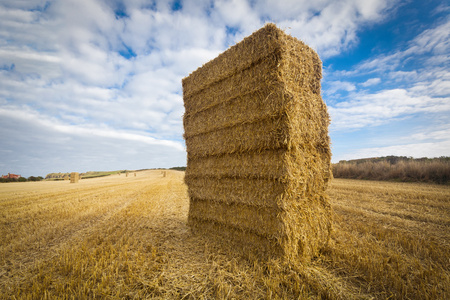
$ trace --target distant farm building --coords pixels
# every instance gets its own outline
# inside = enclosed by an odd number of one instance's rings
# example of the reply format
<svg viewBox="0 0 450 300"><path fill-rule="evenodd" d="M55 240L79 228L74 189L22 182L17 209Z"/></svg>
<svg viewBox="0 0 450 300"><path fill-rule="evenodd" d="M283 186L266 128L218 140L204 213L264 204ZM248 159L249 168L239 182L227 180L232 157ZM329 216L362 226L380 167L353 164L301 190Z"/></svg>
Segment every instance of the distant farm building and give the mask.
<svg viewBox="0 0 450 300"><path fill-rule="evenodd" d="M22 176L20 175L19 175L8 173L8 175L2 175L2 178L7 179L18 179Z"/></svg>

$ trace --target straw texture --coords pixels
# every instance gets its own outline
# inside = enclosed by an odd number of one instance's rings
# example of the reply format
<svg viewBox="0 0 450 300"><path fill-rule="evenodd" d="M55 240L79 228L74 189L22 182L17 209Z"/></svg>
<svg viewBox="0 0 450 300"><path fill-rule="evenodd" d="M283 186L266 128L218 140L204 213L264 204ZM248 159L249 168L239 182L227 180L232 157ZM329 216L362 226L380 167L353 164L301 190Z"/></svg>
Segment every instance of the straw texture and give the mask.
<svg viewBox="0 0 450 300"><path fill-rule="evenodd" d="M80 178L79 173L77 172L72 172L70 175L70 183L78 183L78 182Z"/></svg>
<svg viewBox="0 0 450 300"><path fill-rule="evenodd" d="M189 223L194 230L222 239L234 244L245 253L254 251L269 257L283 257L288 260L311 259L328 241L331 228L330 206L326 192L327 183L331 177L330 152L328 132L329 118L326 107L320 96L321 62L317 54L302 42L286 34L272 24L268 24L183 79L183 93L185 112L183 119L188 160L185 178L190 198Z"/></svg>

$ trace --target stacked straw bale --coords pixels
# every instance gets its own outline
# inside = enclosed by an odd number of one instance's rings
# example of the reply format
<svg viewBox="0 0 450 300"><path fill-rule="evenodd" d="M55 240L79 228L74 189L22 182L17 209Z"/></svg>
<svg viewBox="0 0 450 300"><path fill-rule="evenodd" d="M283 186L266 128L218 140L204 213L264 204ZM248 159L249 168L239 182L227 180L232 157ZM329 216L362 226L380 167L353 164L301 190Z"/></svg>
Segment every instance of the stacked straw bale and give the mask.
<svg viewBox="0 0 450 300"><path fill-rule="evenodd" d="M185 108L184 125L188 161L185 177L190 199L189 222L194 231L215 235L236 246L245 253L255 252L266 257L283 257L289 260L306 260L315 255L328 242L331 228L331 214L329 201L326 192L327 183L331 177L330 150L328 132L329 118L326 107L320 96L321 62L317 54L302 42L286 34L272 24L268 24L183 79L183 95Z"/></svg>
<svg viewBox="0 0 450 300"><path fill-rule="evenodd" d="M70 183L78 183L79 179L80 179L79 174L78 172L72 172L70 175Z"/></svg>

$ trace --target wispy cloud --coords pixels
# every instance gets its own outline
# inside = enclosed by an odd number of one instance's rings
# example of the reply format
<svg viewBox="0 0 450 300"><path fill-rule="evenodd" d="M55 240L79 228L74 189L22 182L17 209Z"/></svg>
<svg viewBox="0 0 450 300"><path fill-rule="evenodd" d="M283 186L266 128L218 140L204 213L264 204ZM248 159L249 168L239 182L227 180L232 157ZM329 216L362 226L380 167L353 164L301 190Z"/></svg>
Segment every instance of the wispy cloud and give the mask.
<svg viewBox="0 0 450 300"><path fill-rule="evenodd" d="M339 103L334 104L330 109L333 121L333 129L338 130L358 128L383 124L397 118L402 118L418 113L424 113L448 114L450 110L450 72L448 68L450 64L448 60L442 65L431 63L438 56L448 56L450 52L450 30L448 31L450 24L450 17L442 24L432 29L427 29L410 42L405 50L373 58L358 65L349 72L337 72L331 75L331 79L335 76L349 81L361 78L368 78L360 84L364 88L377 86L375 89L365 90L353 89L354 93L340 99ZM339 89L333 86L336 81L331 81L329 90L333 91ZM340 88L345 89L347 84L343 84ZM414 62L414 68L408 66Z"/></svg>
<svg viewBox="0 0 450 300"><path fill-rule="evenodd" d="M419 113L450 113L450 103L449 98L436 98L425 96L412 96L407 90L401 89L394 89L392 90L385 90L371 94L367 93L353 94L350 100L341 102L329 108L332 118L333 130L355 129L370 126L375 126L392 122L396 119L403 118Z"/></svg>
<svg viewBox="0 0 450 300"><path fill-rule="evenodd" d="M364 87L367 87L375 85L380 83L381 81L381 79L379 78L371 78L366 81L360 84Z"/></svg>
<svg viewBox="0 0 450 300"><path fill-rule="evenodd" d="M77 125L71 125L62 122L55 118L48 118L39 114L35 111L30 110L25 108L20 110L4 108L0 108L0 115L3 119L11 121L13 124L24 123L29 123L36 128L40 128L47 132L52 131L70 136L79 136L81 137L88 136L100 138L103 137L115 139L119 141L126 142L134 141L151 145L158 146L158 145L172 147L183 152L184 150L182 143L171 140L156 139L150 136L146 136L142 134L137 134L130 131L113 129L104 124L100 125L94 127L90 125L83 126Z"/></svg>
<svg viewBox="0 0 450 300"><path fill-rule="evenodd" d="M407 49L398 49L393 53L379 56L366 61L360 64L355 68L354 72L378 73L389 72L403 68L407 69L412 66L425 70L433 68L446 68L450 63L448 59L448 55L450 51L450 18L446 18L442 23L435 27L425 30L411 41L407 45Z"/></svg>

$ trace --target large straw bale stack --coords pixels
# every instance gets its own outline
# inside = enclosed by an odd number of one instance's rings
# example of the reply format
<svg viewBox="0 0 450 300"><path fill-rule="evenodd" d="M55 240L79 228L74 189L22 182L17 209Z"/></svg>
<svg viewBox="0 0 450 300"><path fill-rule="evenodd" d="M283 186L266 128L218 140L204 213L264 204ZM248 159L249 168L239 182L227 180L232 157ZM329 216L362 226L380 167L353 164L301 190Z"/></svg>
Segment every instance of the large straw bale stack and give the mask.
<svg viewBox="0 0 450 300"><path fill-rule="evenodd" d="M325 191L331 175L330 152L328 132L329 118L326 107L320 96L321 62L317 54L302 42L286 34L272 24L268 24L183 79L183 95L185 108L184 125L188 160L185 178L190 198L189 223L194 231L214 235L240 249L245 253L255 252L266 257L283 257L289 260L306 260L315 255L328 241L331 228L330 205Z"/></svg>
<svg viewBox="0 0 450 300"><path fill-rule="evenodd" d="M78 183L80 176L79 178L79 173L77 172L72 172L70 175L70 183Z"/></svg>

